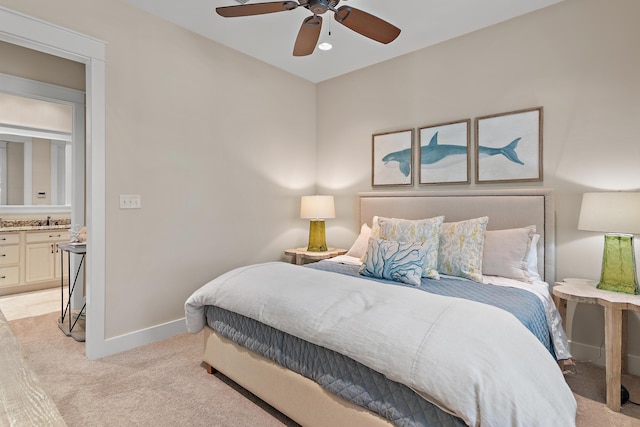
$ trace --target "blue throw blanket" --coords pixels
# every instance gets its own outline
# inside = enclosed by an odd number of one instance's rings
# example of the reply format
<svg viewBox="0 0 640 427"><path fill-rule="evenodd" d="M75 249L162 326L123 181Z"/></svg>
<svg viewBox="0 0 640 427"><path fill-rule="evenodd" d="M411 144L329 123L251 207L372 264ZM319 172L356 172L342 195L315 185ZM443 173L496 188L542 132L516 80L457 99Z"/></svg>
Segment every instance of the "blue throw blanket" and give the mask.
<svg viewBox="0 0 640 427"><path fill-rule="evenodd" d="M491 305L502 309L514 315L527 329L533 333L555 358L555 353L546 319L544 307L539 298L526 290L521 289L475 282L465 279L446 276L441 276L440 280L422 278L420 286L414 286L388 280L371 278L358 275L358 266L329 261L322 261L305 265L306 267L326 271L361 277L366 280L372 280L393 285L419 289L429 293L465 299Z"/></svg>
<svg viewBox="0 0 640 427"><path fill-rule="evenodd" d="M214 306L208 306L207 311L208 325L222 336L314 381L337 396L380 415L400 427L462 427L466 425L461 419L441 410L435 405L422 398L407 386L390 380L381 374L341 354L323 347L315 345L254 320Z"/></svg>

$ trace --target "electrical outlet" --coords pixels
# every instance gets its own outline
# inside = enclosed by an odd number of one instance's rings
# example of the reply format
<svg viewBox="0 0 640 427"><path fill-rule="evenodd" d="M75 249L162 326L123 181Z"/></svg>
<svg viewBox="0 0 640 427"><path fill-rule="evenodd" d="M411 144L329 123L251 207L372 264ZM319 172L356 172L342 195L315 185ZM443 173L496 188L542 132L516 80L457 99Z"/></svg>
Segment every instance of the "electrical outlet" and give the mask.
<svg viewBox="0 0 640 427"><path fill-rule="evenodd" d="M120 195L120 209L141 209L141 195Z"/></svg>

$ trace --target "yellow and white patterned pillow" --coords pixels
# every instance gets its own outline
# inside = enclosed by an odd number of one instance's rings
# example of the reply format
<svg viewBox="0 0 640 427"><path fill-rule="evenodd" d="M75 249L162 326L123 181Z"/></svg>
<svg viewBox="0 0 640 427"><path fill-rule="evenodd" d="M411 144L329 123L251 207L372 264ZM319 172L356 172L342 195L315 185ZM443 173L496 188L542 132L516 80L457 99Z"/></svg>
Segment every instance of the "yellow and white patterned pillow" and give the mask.
<svg viewBox="0 0 640 427"><path fill-rule="evenodd" d="M482 282L482 270L483 250L486 228L488 221L488 217L483 217L463 221L448 223L443 223L440 228L438 259L438 271L443 274L461 277L473 280L478 282Z"/></svg>
<svg viewBox="0 0 640 427"><path fill-rule="evenodd" d="M384 217L382 217L374 216L372 220L371 232L371 236L370 237L378 239L380 238L380 232L379 219Z"/></svg>
<svg viewBox="0 0 640 427"><path fill-rule="evenodd" d="M439 236L440 227L444 220L444 215L439 217L417 220L413 220L401 219L378 217L379 237L385 240L423 244L426 248L426 252L423 267L423 272L422 276L434 279L439 279L438 269L438 258Z"/></svg>

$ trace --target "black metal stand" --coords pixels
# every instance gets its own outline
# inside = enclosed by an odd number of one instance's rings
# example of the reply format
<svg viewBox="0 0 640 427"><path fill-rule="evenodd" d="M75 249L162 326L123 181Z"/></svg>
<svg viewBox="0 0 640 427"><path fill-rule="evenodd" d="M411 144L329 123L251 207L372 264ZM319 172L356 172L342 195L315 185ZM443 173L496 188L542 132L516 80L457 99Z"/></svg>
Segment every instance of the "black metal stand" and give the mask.
<svg viewBox="0 0 640 427"><path fill-rule="evenodd" d="M81 245L69 243L58 244L58 247L61 251L61 316L58 323L59 328L68 336L72 336L76 341L85 342L85 332L84 327L75 329L78 321L85 311L86 307L86 301L80 310L72 321L71 302L78 280L79 275L86 256L86 245ZM66 304L64 302L64 252L70 253L67 260L69 273L68 290L68 298ZM74 279L72 284L71 280L71 254L81 255Z"/></svg>

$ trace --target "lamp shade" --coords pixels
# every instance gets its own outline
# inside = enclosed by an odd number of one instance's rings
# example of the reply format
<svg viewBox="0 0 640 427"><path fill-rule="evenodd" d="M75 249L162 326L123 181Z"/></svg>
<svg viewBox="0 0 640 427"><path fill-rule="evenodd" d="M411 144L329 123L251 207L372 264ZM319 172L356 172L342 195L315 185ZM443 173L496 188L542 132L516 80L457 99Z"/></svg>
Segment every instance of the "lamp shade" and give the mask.
<svg viewBox="0 0 640 427"><path fill-rule="evenodd" d="M611 233L640 234L640 192L599 192L595 193L584 193L580 213L578 225L578 230L595 231Z"/></svg>
<svg viewBox="0 0 640 427"><path fill-rule="evenodd" d="M317 195L312 196L303 196L301 200L300 218L307 219L322 219L335 218L335 213L334 200L333 196Z"/></svg>

